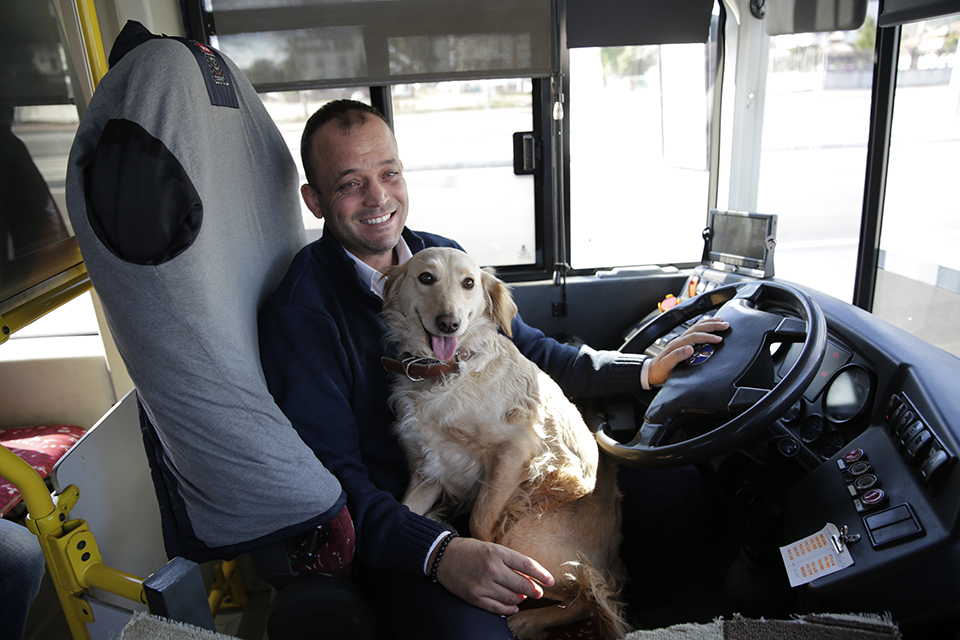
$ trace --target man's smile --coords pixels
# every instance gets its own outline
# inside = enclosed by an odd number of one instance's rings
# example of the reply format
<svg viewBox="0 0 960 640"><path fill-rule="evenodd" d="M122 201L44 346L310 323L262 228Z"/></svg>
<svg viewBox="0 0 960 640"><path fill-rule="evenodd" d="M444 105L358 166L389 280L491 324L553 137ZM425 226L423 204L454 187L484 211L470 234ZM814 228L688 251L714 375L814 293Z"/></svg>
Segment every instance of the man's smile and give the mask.
<svg viewBox="0 0 960 640"><path fill-rule="evenodd" d="M361 219L360 222L367 225L374 225L383 223L389 221L393 216L395 212L390 212L379 217L366 219Z"/></svg>

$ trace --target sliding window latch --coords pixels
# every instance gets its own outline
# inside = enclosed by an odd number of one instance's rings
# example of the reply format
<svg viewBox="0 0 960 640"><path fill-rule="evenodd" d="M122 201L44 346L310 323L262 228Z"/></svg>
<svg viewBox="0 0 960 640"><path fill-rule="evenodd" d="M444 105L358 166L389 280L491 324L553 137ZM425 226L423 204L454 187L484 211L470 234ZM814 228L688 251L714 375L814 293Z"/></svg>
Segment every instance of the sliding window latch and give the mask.
<svg viewBox="0 0 960 640"><path fill-rule="evenodd" d="M530 175L536 172L538 164L538 158L541 153L540 148L532 132L515 132L513 135L513 153L514 171L515 175Z"/></svg>

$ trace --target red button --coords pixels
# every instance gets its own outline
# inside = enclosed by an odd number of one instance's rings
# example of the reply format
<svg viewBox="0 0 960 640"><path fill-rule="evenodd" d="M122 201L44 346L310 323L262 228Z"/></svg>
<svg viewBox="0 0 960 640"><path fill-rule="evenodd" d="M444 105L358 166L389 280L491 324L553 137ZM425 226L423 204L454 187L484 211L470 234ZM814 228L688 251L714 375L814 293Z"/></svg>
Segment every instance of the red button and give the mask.
<svg viewBox="0 0 960 640"><path fill-rule="evenodd" d="M883 490L879 489L871 489L863 494L862 498L863 504L874 505L880 503L885 497Z"/></svg>
<svg viewBox="0 0 960 640"><path fill-rule="evenodd" d="M864 455L864 451L858 448L850 451L844 454L844 461L849 464L853 463L861 459Z"/></svg>

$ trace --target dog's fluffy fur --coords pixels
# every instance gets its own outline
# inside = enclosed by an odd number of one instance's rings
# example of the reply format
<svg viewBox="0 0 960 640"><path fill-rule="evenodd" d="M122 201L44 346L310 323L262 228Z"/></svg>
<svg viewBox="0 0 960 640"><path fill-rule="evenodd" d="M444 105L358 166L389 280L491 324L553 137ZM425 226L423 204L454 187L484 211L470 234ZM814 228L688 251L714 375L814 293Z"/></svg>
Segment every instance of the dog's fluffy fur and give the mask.
<svg viewBox="0 0 960 640"><path fill-rule="evenodd" d="M621 638L629 629L623 620L618 594L624 572L619 558L620 496L615 479L615 463L600 455L595 440L575 406L567 400L555 382L522 355L508 337L517 309L506 285L460 250L437 248L421 251L405 264L388 271L383 315L390 339L402 352L429 359L450 360L458 350L463 361L459 373L418 382L397 374L391 400L398 417L396 428L414 474L403 502L414 511L440 520L470 509L470 535L504 545L535 559L556 577L555 587L545 589L545 596L558 605L526 609L507 620L517 638L536 638L547 628L593 616L605 638Z"/></svg>

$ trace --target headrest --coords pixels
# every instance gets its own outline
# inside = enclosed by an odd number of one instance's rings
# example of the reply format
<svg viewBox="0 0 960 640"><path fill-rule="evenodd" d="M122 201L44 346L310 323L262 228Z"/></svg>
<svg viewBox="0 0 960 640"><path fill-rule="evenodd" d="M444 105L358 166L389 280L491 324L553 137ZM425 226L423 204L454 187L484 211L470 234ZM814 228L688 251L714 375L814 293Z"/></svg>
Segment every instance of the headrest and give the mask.
<svg viewBox="0 0 960 640"><path fill-rule="evenodd" d="M79 127L70 156L67 177L67 207L91 280L102 302L106 319L162 450L158 461L186 515L176 527L212 548L244 543L337 511L343 500L339 483L317 460L270 397L260 367L256 319L259 305L276 286L297 250L305 244L298 194L298 175L287 145L253 89L233 63L217 51L187 40L153 37L133 37L134 45L103 78ZM120 40L130 43L130 31Z"/></svg>

